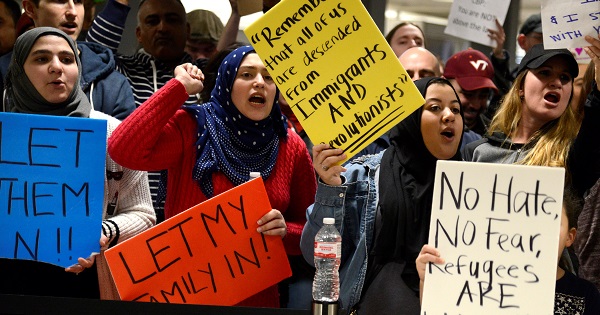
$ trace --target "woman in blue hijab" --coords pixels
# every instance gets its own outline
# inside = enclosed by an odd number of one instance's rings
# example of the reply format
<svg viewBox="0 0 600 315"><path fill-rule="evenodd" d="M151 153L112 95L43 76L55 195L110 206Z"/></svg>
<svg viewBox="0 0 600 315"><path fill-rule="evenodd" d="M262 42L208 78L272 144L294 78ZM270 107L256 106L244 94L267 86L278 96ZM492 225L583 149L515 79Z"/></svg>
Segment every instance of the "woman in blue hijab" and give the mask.
<svg viewBox="0 0 600 315"><path fill-rule="evenodd" d="M194 66L187 64L176 68L175 77L155 94L122 123L110 140L109 151L115 160L129 167L145 170L168 169L165 215L167 219L193 206L249 180L251 172L259 172L263 179L273 210L264 215L259 221L258 232L268 235L286 236L283 240L288 256L300 256L299 241L303 225L306 221L303 211L313 202L316 189L316 182L311 160L305 145L299 136L289 129L278 105L278 91L273 79L252 47L245 46L236 49L225 58L219 68L215 86L207 103L181 108L189 94L195 94L202 90L204 75ZM246 306L279 307L278 287L273 286L251 297L239 304Z"/></svg>

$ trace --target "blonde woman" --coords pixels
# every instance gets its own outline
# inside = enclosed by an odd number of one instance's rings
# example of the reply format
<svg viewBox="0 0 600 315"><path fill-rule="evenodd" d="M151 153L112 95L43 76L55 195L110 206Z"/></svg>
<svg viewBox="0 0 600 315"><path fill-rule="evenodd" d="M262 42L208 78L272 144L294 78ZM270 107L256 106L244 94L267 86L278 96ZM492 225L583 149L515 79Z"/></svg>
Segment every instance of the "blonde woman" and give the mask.
<svg viewBox="0 0 600 315"><path fill-rule="evenodd" d="M541 44L535 46L526 54L518 68L518 75L493 119L486 136L481 140L470 144L462 151L464 160L482 162L565 167L571 145L577 134L579 126L576 113L569 104L573 96L573 80L578 74L578 66L572 54L566 49L545 50Z"/></svg>

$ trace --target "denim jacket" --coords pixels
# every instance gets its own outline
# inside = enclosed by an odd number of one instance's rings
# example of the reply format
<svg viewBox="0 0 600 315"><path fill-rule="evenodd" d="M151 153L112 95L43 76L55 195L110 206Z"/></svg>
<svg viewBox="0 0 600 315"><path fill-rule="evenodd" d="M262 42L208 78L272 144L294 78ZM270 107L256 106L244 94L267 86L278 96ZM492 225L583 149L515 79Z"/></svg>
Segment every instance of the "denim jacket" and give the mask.
<svg viewBox="0 0 600 315"><path fill-rule="evenodd" d="M378 154L363 156L346 166L347 170L342 176L343 185L339 186L330 186L319 181L315 202L307 210L307 221L302 234L300 245L306 261L314 266L314 258L313 253L315 236L323 224L323 218L330 217L335 218L335 225L342 237L342 256L340 268L340 293L339 300L341 309L348 313L355 304L359 302L366 274L368 255L372 245L374 236L374 229L377 207L378 194L377 181L378 171L383 153L383 151Z"/></svg>

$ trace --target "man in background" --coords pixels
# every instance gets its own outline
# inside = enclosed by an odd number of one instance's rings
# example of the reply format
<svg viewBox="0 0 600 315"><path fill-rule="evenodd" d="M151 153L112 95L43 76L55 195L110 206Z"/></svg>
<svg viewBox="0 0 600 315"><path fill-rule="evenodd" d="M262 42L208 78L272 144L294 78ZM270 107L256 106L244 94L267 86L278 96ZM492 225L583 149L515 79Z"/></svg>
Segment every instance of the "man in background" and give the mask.
<svg viewBox="0 0 600 315"><path fill-rule="evenodd" d="M449 80L458 94L462 107L465 126L470 130L482 136L485 134L489 121L483 114L491 97L495 93L499 92L492 80L494 76L494 69L489 59L482 52L472 49L468 49L459 52L450 57L446 63L443 76Z"/></svg>
<svg viewBox="0 0 600 315"><path fill-rule="evenodd" d="M88 33L87 40L101 44L113 51L118 70L127 77L133 89L136 107L138 107L154 93L174 77L173 72L176 66L187 62L195 64L202 69L208 60L204 58L195 60L185 50L186 42L189 37L191 27L187 20L186 11L180 0L142 0L139 5L137 17L136 38L142 48L134 54L129 56L118 54L117 50L121 42L127 16L130 10L129 0L108 0L107 4L94 20ZM158 223L164 220L164 203L166 196L166 171L148 172L150 188ZM232 41L228 34L237 34L239 23L239 14L237 14L237 0L231 0L233 18L236 13L238 18L229 21L222 35L226 37L223 42L231 43L235 42L235 36ZM184 104L189 105L200 103L200 95L191 95ZM234 30L228 33L228 27Z"/></svg>
<svg viewBox="0 0 600 315"><path fill-rule="evenodd" d="M405 51L398 59L411 78L412 81L427 77L437 77L441 76L441 68L438 60L435 55L428 50L422 47L412 47Z"/></svg>
<svg viewBox="0 0 600 315"><path fill-rule="evenodd" d="M187 13L187 20L190 26L190 32L186 42L185 51L191 56L193 60L204 59L209 59L217 53L217 46L223 32L224 26L219 18L212 12L208 10L198 9Z"/></svg>
<svg viewBox="0 0 600 315"><path fill-rule="evenodd" d="M16 1L12 0L0 0L0 56L3 55L12 50L16 39L16 26L21 14L21 10L19 5Z"/></svg>

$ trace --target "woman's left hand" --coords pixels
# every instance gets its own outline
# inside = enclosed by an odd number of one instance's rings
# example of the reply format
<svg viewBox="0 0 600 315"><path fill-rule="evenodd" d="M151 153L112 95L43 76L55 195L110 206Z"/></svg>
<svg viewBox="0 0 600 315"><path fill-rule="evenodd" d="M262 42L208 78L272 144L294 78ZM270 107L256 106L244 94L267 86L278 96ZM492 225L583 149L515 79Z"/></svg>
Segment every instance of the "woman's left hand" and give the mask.
<svg viewBox="0 0 600 315"><path fill-rule="evenodd" d="M313 153L313 166L320 179L326 184L332 186L338 186L342 184L341 173L346 171L346 168L338 164L348 156L340 149L334 149L328 144L322 143L320 144L315 144L312 149Z"/></svg>
<svg viewBox="0 0 600 315"><path fill-rule="evenodd" d="M505 36L505 32L502 25L497 18L495 21L497 30L489 29L488 30L488 37L492 40L496 41L496 45L493 50L493 53L496 58L500 59L504 59L504 50Z"/></svg>
<svg viewBox="0 0 600 315"><path fill-rule="evenodd" d="M284 217L280 211L274 208L257 221L259 227L257 228L257 232L262 233L266 235L278 235L283 238L287 232L287 228Z"/></svg>
<svg viewBox="0 0 600 315"><path fill-rule="evenodd" d="M90 268L94 265L95 261L95 255L97 254L94 254L87 258L81 258L83 257L78 258L78 263L71 266L65 269L66 272L70 272L73 273L78 274L88 268ZM100 242L100 250L103 251L107 249L108 247L108 239L105 235L101 235Z"/></svg>
<svg viewBox="0 0 600 315"><path fill-rule="evenodd" d="M599 33L598 38L594 38L590 36L585 36L586 41L592 45L588 46L583 48L592 60L595 66L595 79L597 86L600 82L600 35Z"/></svg>

